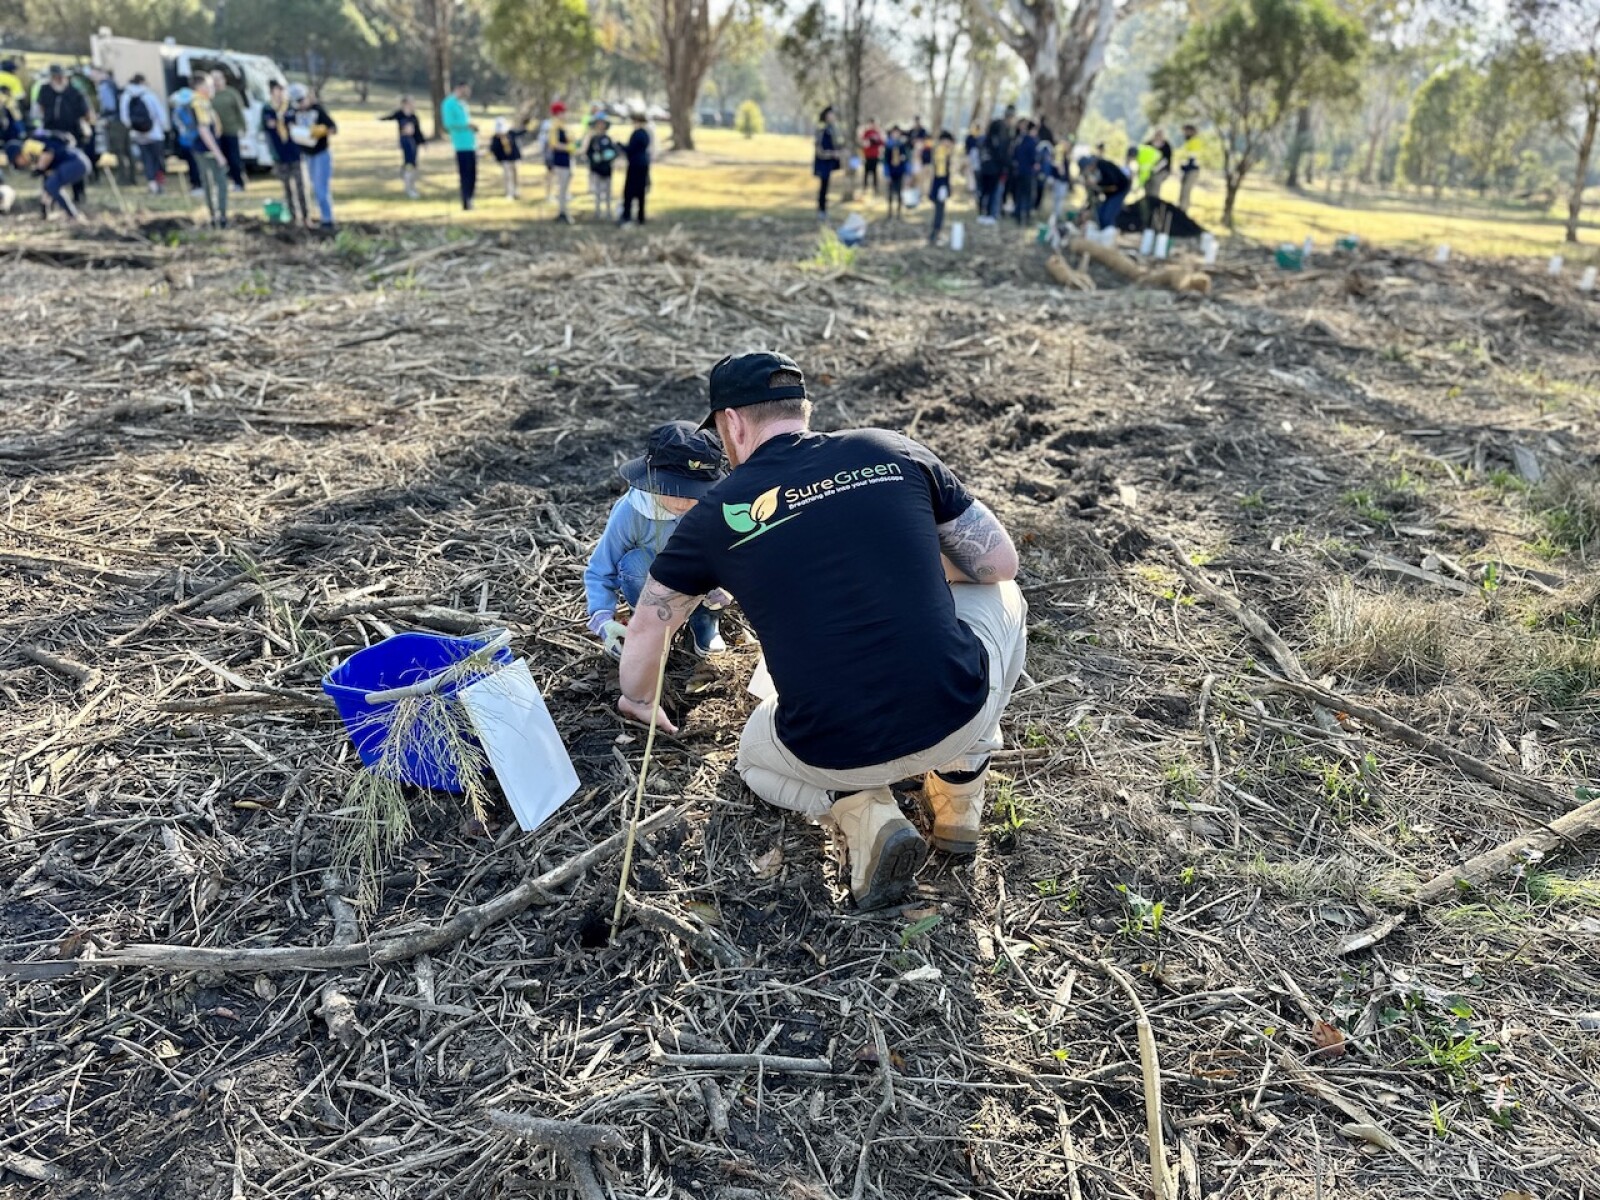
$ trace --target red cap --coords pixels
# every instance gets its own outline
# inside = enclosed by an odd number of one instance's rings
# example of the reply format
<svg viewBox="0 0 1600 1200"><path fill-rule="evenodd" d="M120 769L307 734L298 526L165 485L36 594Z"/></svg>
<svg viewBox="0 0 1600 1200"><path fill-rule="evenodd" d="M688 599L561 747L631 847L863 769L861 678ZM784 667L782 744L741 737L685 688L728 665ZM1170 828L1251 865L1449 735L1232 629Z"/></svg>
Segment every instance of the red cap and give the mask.
<svg viewBox="0 0 1600 1200"><path fill-rule="evenodd" d="M561 115L565 113L566 107L563 102L558 101L551 104L550 111L552 115Z"/></svg>

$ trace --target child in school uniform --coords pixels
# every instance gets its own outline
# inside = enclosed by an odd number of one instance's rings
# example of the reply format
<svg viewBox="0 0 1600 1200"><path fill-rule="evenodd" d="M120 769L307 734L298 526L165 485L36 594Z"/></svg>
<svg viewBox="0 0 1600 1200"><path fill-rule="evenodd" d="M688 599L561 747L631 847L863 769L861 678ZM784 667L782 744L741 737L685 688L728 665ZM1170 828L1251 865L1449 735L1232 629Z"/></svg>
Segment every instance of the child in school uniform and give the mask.
<svg viewBox="0 0 1600 1200"><path fill-rule="evenodd" d="M565 119L566 107L563 102L557 101L551 104L546 146L550 173L553 177L558 209L555 219L559 223L570 224L569 201L572 166L572 154L574 147Z"/></svg>
<svg viewBox="0 0 1600 1200"><path fill-rule="evenodd" d="M890 127L884 146L884 170L889 219L903 214L902 192L906 184L911 162L911 149L908 137L898 126Z"/></svg>
<svg viewBox="0 0 1600 1200"><path fill-rule="evenodd" d="M507 200L516 200L519 194L518 177L518 164L522 157L519 131L512 128L506 118L496 118L490 147L492 156L502 167Z"/></svg>
<svg viewBox="0 0 1600 1200"><path fill-rule="evenodd" d="M401 176L406 197L414 199L419 198L418 183L418 150L427 140L411 96L402 96L398 107L393 113L382 116L379 120L396 122L399 148L402 155Z"/></svg>
<svg viewBox="0 0 1600 1200"><path fill-rule="evenodd" d="M929 196L933 206L933 218L928 241L929 246L937 245L944 222L946 205L950 198L953 172L952 167L956 153L955 140L950 130L942 130L932 150L930 167L931 177Z"/></svg>
<svg viewBox="0 0 1600 1200"><path fill-rule="evenodd" d="M589 560L584 576L589 631L600 639L605 653L619 660L627 626L615 618L619 595L631 608L636 606L650 567L683 516L725 475L722 444L714 432L702 431L689 421L672 421L650 430L644 455L626 462L618 470L630 490L613 506L604 531ZM719 589L708 595L686 621L694 652L702 658L725 649L716 613L732 599Z"/></svg>
<svg viewBox="0 0 1600 1200"><path fill-rule="evenodd" d="M609 120L604 114L596 114L592 119L584 147L584 154L588 165L590 190L593 198L596 219L613 220L612 185L613 164L619 155L619 149L609 134Z"/></svg>

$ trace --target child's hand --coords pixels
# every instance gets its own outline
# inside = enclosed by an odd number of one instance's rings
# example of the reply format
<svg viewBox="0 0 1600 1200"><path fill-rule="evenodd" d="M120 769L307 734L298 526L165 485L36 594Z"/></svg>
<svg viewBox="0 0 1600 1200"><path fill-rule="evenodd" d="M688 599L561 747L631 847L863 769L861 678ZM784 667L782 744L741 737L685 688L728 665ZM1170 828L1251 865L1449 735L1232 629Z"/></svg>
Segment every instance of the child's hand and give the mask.
<svg viewBox="0 0 1600 1200"><path fill-rule="evenodd" d="M615 620L615 610L601 610L591 614L587 624L589 631L602 641L605 652L611 657L620 659L622 641L626 634L626 626Z"/></svg>
<svg viewBox="0 0 1600 1200"><path fill-rule="evenodd" d="M622 652L622 644L626 634L626 626L616 620L610 620L604 623L599 633L606 654L612 658L620 660Z"/></svg>
<svg viewBox="0 0 1600 1200"><path fill-rule="evenodd" d="M704 597L703 604L708 610L717 611L724 609L732 602L733 598L730 593L721 588L715 588Z"/></svg>

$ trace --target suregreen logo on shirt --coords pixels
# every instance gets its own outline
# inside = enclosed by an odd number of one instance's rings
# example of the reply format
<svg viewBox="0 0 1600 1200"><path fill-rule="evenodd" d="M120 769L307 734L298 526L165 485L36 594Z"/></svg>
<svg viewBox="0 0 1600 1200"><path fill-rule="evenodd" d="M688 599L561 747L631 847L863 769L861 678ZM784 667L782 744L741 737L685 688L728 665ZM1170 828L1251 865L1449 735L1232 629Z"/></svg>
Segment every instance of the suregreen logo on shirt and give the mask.
<svg viewBox="0 0 1600 1200"><path fill-rule="evenodd" d="M793 513L777 521L771 521L777 510L780 487L775 487L761 494L748 504L723 504L723 516L726 524L734 531L748 535L731 544L730 549L735 548L792 519L801 514Z"/></svg>

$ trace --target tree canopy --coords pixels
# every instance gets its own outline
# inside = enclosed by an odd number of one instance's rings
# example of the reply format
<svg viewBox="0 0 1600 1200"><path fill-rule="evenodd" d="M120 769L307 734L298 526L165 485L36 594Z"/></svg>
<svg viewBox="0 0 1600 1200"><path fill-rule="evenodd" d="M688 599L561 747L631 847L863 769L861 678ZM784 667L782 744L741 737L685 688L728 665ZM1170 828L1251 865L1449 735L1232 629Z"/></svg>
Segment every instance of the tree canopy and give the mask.
<svg viewBox="0 0 1600 1200"><path fill-rule="evenodd" d="M1225 177L1224 221L1231 225L1238 188L1249 171L1260 161L1289 114L1310 101L1347 99L1359 93L1357 68L1367 40L1362 26L1324 0L1230 0L1214 17L1189 26L1174 53L1151 74L1151 112L1189 119L1197 116L1215 127L1221 139Z"/></svg>

